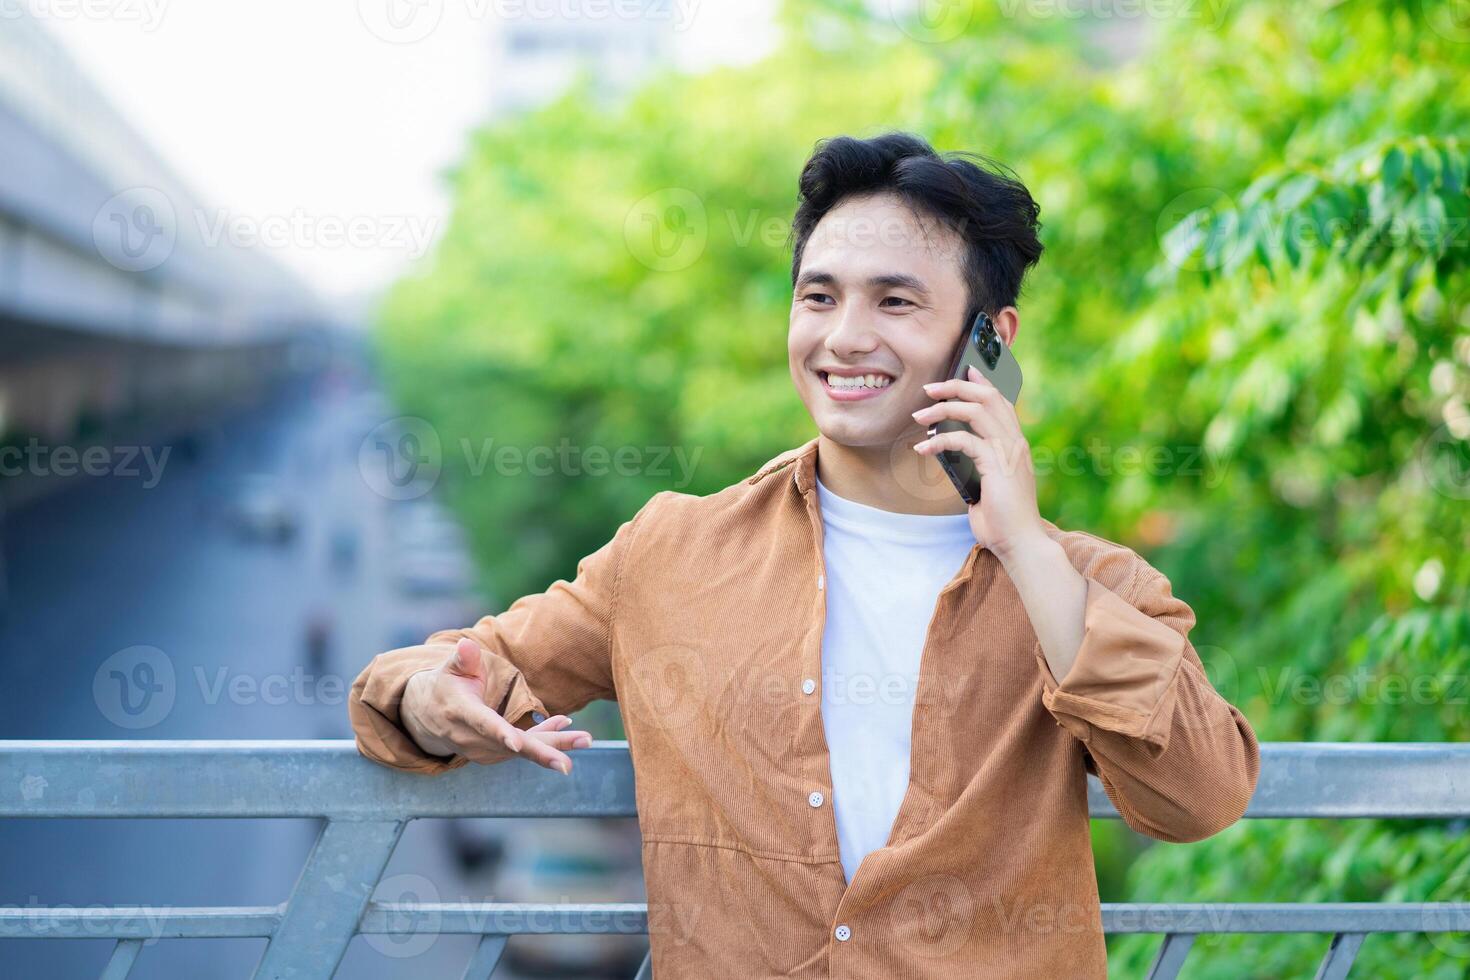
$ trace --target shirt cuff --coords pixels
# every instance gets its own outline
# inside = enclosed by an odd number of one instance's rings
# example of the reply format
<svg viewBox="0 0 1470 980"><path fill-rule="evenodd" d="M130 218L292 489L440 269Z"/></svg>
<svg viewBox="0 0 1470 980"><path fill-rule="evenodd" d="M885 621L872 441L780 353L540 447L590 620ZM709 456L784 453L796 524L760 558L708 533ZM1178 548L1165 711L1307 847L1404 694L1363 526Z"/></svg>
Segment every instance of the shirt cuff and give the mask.
<svg viewBox="0 0 1470 980"><path fill-rule="evenodd" d="M425 774L437 774L466 765L470 760L462 755L438 756L424 752L403 726L400 708L409 679L418 672L439 667L449 651L438 645L425 645L420 647L393 651L375 658L354 683L360 710L352 712L352 722L359 749L366 756L387 765ZM521 672L502 662L492 668L484 702L517 728L527 729L534 724L533 713L545 714L545 707L530 689Z"/></svg>
<svg viewBox="0 0 1470 980"><path fill-rule="evenodd" d="M1181 665L1187 639L1176 630L1136 608L1096 580L1088 576L1082 642L1074 663L1060 684L1054 678L1038 640L1033 651L1041 670L1043 682L1042 702L1062 727L1086 744L1095 728L1142 740L1161 752L1167 747Z"/></svg>

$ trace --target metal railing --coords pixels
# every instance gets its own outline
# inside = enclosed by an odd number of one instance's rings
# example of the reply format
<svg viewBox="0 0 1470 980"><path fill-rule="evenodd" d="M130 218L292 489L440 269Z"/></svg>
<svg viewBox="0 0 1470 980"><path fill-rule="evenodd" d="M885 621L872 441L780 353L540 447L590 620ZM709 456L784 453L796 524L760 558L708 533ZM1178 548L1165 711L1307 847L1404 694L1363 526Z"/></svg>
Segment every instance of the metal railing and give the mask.
<svg viewBox="0 0 1470 980"><path fill-rule="evenodd" d="M255 978L330 979L354 935L469 934L483 937L464 974L467 980L491 976L510 936L523 934L648 933L646 906L630 904L380 903L369 899L408 820L437 817L635 817L634 773L625 742L599 742L581 751L569 778L526 764L462 768L431 778L394 771L361 758L350 740L325 741L0 741L0 818L322 818L326 821L289 899L278 906L181 908L0 908L0 937L57 937L85 926L86 936L117 939L103 980L126 978L146 939L262 937L268 941ZM1262 745L1262 770L1247 818L1470 818L1470 745L1431 743L1274 743ZM1470 903L1225 903L1161 904L1103 903L1102 920L1106 932L1164 934L1149 976L1155 980L1176 977L1196 935L1216 933L1317 933L1330 935L1317 980L1346 977L1365 935L1376 932L1470 932ZM1089 806L1093 817L1118 817L1096 779L1089 777ZM647 958L637 980L652 977Z"/></svg>

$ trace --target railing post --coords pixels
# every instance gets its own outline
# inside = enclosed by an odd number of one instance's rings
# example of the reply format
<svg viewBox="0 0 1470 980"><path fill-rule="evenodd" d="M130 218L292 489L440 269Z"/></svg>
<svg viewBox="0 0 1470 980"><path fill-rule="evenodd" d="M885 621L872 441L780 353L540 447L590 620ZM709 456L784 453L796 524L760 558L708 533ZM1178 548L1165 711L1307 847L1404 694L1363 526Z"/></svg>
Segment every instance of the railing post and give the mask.
<svg viewBox="0 0 1470 980"><path fill-rule="evenodd" d="M1335 935L1316 975L1315 980L1345 980L1365 937L1364 933L1340 933Z"/></svg>
<svg viewBox="0 0 1470 980"><path fill-rule="evenodd" d="M462 980L489 980L499 963L508 942L508 937L497 935L487 935L482 937L463 975Z"/></svg>
<svg viewBox="0 0 1470 980"><path fill-rule="evenodd" d="M358 922L401 835L404 823L400 821L330 821L323 827L285 909L283 919L269 943L253 976L258 980L330 980L357 930Z"/></svg>
<svg viewBox="0 0 1470 980"><path fill-rule="evenodd" d="M1165 937L1148 974L1148 980L1174 980L1178 975L1196 937L1191 933L1168 933Z"/></svg>
<svg viewBox="0 0 1470 980"><path fill-rule="evenodd" d="M113 952L100 976L100 980L125 980L129 976L142 948L143 939L121 939L115 944Z"/></svg>

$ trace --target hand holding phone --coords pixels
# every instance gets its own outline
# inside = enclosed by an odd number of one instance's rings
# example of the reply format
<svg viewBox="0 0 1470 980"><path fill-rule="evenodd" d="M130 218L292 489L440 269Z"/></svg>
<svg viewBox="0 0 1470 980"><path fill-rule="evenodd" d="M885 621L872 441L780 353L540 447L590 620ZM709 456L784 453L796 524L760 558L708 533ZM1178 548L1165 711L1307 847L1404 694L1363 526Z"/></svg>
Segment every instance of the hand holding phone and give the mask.
<svg viewBox="0 0 1470 980"><path fill-rule="evenodd" d="M1000 337L990 316L981 310L959 346L950 367L948 379L967 379L969 368L973 366L988 378L1013 405L1017 402L1022 382L1021 369L1009 347ZM978 504L981 494L980 477L971 458L963 452L945 450L934 454L966 504ZM973 431L968 425L956 419L944 419L928 428L928 436L955 430Z"/></svg>

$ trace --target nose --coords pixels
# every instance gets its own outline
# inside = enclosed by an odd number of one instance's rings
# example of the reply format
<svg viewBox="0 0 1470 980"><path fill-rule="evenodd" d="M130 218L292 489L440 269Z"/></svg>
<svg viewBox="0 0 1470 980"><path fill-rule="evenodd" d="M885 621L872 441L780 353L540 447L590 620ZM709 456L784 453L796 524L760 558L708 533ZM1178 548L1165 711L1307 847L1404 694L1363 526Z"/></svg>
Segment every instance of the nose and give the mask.
<svg viewBox="0 0 1470 980"><path fill-rule="evenodd" d="M870 317L860 304L848 304L838 315L830 320L833 325L825 340L825 347L837 357L844 358L872 351L877 345L877 332L873 329Z"/></svg>

